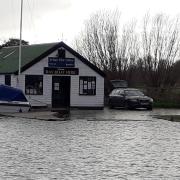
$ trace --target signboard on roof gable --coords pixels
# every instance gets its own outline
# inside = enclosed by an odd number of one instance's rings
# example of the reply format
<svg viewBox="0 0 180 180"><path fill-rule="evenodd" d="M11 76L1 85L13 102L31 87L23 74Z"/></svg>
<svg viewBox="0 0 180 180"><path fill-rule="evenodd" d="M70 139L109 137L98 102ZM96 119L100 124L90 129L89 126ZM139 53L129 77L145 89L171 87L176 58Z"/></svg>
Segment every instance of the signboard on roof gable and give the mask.
<svg viewBox="0 0 180 180"><path fill-rule="evenodd" d="M48 60L48 67L75 67L75 62L74 58L65 58L53 57L49 57Z"/></svg>

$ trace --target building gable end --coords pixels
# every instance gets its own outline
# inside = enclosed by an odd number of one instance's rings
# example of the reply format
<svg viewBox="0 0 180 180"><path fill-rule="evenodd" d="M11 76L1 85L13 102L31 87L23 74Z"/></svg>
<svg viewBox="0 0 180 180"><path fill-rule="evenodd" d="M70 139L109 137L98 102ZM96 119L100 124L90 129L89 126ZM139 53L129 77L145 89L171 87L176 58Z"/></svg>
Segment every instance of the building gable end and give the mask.
<svg viewBox="0 0 180 180"><path fill-rule="evenodd" d="M81 61L92 69L103 77L105 77L105 73L101 71L101 70L91 63L86 59L70 47L63 42L61 42L57 44L39 56L33 60L29 63L25 65L21 68L21 72L25 71L26 70L35 64L40 61L59 48L63 47L65 49L70 52L70 53L76 57ZM14 74L18 74L18 71L17 71L15 72L14 73Z"/></svg>

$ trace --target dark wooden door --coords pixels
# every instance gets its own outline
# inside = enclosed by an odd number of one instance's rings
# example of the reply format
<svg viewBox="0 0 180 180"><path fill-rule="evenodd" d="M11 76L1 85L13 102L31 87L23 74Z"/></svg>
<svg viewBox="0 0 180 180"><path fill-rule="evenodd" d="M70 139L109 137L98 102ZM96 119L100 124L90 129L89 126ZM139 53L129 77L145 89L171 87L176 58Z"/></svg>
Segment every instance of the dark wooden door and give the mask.
<svg viewBox="0 0 180 180"><path fill-rule="evenodd" d="M52 108L69 107L70 105L70 76L53 76L52 79Z"/></svg>

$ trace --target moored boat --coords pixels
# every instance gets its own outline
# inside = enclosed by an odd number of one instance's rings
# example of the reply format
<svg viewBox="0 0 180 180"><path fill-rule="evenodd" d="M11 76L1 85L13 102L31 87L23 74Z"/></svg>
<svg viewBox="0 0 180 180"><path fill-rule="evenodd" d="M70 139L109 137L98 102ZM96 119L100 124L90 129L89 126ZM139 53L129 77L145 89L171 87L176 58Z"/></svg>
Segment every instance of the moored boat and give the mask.
<svg viewBox="0 0 180 180"><path fill-rule="evenodd" d="M3 112L28 112L30 109L30 104L27 100L24 94L20 89L5 85L0 85L0 113Z"/></svg>

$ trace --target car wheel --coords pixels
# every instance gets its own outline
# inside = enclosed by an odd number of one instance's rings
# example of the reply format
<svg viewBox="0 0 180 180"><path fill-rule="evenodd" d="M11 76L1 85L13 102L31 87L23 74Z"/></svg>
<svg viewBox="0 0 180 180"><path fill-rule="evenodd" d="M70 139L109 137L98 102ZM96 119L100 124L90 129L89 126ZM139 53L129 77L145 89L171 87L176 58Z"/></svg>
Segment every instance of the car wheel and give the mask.
<svg viewBox="0 0 180 180"><path fill-rule="evenodd" d="M125 102L124 107L124 108L128 110L130 108L128 102Z"/></svg>
<svg viewBox="0 0 180 180"><path fill-rule="evenodd" d="M127 102L125 102L125 107L124 105L125 109L129 110L133 110L134 108Z"/></svg>
<svg viewBox="0 0 180 180"><path fill-rule="evenodd" d="M114 107L110 102L109 107L111 109L115 108Z"/></svg>
<svg viewBox="0 0 180 180"><path fill-rule="evenodd" d="M112 109L115 107L111 105L110 104L109 108Z"/></svg>
<svg viewBox="0 0 180 180"><path fill-rule="evenodd" d="M152 108L153 110L152 105L151 105L147 107L147 110L152 110Z"/></svg>
<svg viewBox="0 0 180 180"><path fill-rule="evenodd" d="M111 109L115 108L114 107L110 101L109 103L109 108Z"/></svg>

